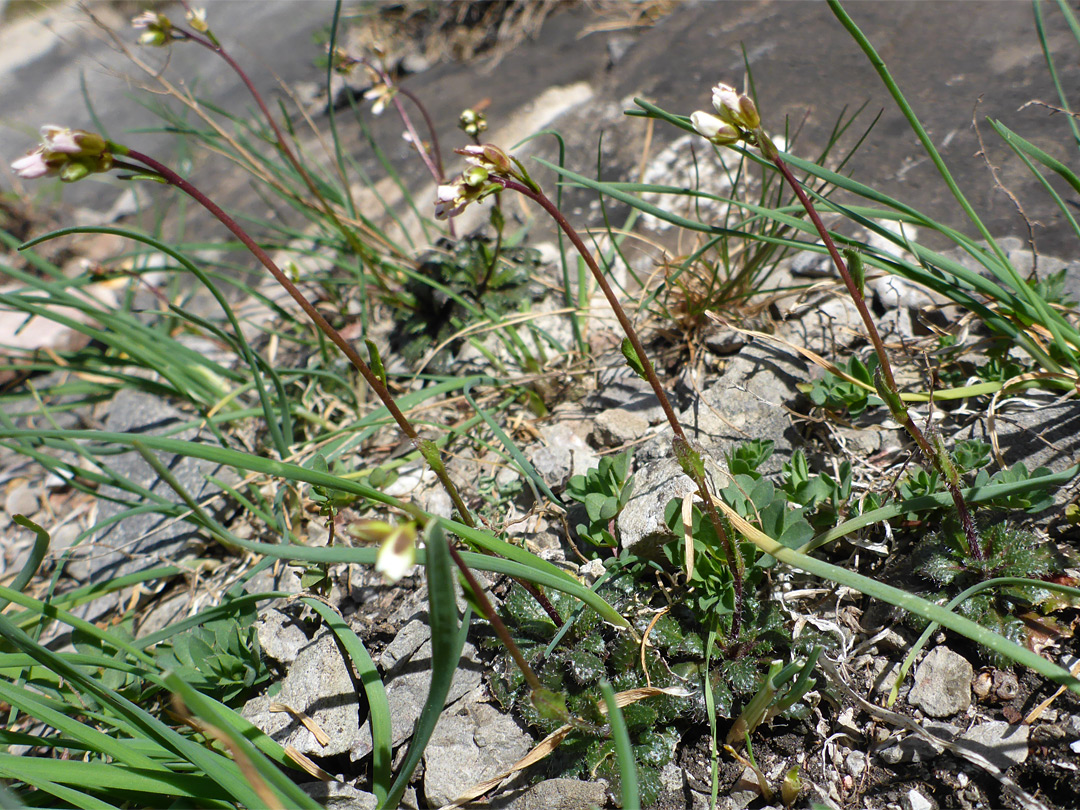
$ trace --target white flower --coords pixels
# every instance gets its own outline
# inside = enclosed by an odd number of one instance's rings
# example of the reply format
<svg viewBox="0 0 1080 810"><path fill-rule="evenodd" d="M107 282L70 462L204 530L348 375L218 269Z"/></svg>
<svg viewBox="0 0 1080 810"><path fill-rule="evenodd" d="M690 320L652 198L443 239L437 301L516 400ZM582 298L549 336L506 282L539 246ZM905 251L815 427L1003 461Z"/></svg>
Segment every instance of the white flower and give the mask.
<svg viewBox="0 0 1080 810"><path fill-rule="evenodd" d="M727 145L737 142L740 138L740 132L735 127L716 116L704 111L696 111L691 116L691 121L696 131L709 140L719 145Z"/></svg>
<svg viewBox="0 0 1080 810"><path fill-rule="evenodd" d="M193 8L186 12L185 17L188 22L194 30L205 34L209 29L207 22L207 13L205 8Z"/></svg>
<svg viewBox="0 0 1080 810"><path fill-rule="evenodd" d="M712 89L712 103L719 116L722 120L739 128L753 130L760 126L760 119L753 101L747 95L738 93L734 88L723 84L719 84Z"/></svg>
<svg viewBox="0 0 1080 810"><path fill-rule="evenodd" d="M72 155L79 154L83 151L76 139L75 133L70 129L52 125L44 125L40 130L44 151L55 152Z"/></svg>
<svg viewBox="0 0 1080 810"><path fill-rule="evenodd" d="M106 142L100 135L82 130L74 130L54 125L41 126L42 148L45 152L57 153L75 156L95 156L103 153L107 146Z"/></svg>
<svg viewBox="0 0 1080 810"><path fill-rule="evenodd" d="M444 220L456 216L462 212L469 202L468 198L461 193L462 189L460 184L438 185L435 207L435 219Z"/></svg>
<svg viewBox="0 0 1080 810"><path fill-rule="evenodd" d="M396 89L380 82L368 90L363 95L364 100L375 100L371 111L374 116L380 115L385 109L387 105L395 95Z"/></svg>
<svg viewBox="0 0 1080 810"><path fill-rule="evenodd" d="M382 574L387 580L393 583L403 578L413 566L416 560L416 532L411 526L402 526L397 528L386 537L379 550L375 565L375 571Z"/></svg>
<svg viewBox="0 0 1080 810"><path fill-rule="evenodd" d="M36 150L11 163L11 167L17 176L24 179L36 179L57 173L45 160L41 150Z"/></svg>

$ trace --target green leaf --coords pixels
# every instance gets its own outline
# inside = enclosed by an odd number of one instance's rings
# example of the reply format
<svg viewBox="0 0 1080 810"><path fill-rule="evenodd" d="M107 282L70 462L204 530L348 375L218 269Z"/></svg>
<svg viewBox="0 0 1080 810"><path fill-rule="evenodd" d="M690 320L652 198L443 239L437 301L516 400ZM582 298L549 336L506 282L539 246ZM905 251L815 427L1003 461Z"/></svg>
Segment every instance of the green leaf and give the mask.
<svg viewBox="0 0 1080 810"><path fill-rule="evenodd" d="M442 713L467 635L471 613L467 611L463 620L459 617L456 605L451 557L445 536L437 523L431 522L425 530L425 567L427 575L430 631L432 644L431 667L431 683L427 698L415 726L406 754L388 794L384 807L393 809L397 807Z"/></svg>

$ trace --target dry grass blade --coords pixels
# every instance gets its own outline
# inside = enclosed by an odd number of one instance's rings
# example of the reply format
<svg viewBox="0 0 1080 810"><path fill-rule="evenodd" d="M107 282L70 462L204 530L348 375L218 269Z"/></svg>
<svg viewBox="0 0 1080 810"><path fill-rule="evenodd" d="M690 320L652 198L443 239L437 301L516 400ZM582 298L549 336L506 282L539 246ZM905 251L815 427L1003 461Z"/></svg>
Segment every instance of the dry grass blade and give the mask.
<svg viewBox="0 0 1080 810"><path fill-rule="evenodd" d="M640 659L642 670L645 675L647 687L651 688L651 678L646 665L646 655L648 644L648 637L656 624L662 616L669 612L671 606L667 606L660 610L651 620L643 633L640 645ZM690 547L692 547L692 538L690 542Z"/></svg>
<svg viewBox="0 0 1080 810"><path fill-rule="evenodd" d="M331 741L330 737L321 729L315 721L303 712L281 703L275 702L269 704L269 712L285 712L301 723L315 738L318 743L325 748Z"/></svg>
<svg viewBox="0 0 1080 810"><path fill-rule="evenodd" d="M317 765L307 756L299 751L291 745L285 745L285 752L289 758L293 760L299 767L309 774L324 782L339 781L335 777Z"/></svg>
<svg viewBox="0 0 1080 810"><path fill-rule="evenodd" d="M546 737L527 754L503 772L475 785L448 804L443 806L440 810L452 810L470 802L483 795L496 787L507 778L542 760L557 748L573 729L572 725L568 724L560 727ZM680 688L643 687L616 693L616 704L622 708L646 698L653 697L663 694L681 696L685 694ZM602 713L607 714L606 704L600 703L599 707Z"/></svg>

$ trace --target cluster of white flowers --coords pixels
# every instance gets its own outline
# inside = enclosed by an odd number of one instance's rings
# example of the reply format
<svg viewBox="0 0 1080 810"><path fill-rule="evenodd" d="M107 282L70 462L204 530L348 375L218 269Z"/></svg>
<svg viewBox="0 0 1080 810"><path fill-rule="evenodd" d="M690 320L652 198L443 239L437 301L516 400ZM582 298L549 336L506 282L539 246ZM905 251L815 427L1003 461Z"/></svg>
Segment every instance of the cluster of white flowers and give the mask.
<svg viewBox="0 0 1080 810"><path fill-rule="evenodd" d="M696 131L717 145L730 145L745 139L760 128L761 122L754 102L748 95L739 93L732 87L719 83L712 91L712 102L716 114L700 111L694 112L691 116L691 121Z"/></svg>
<svg viewBox="0 0 1080 810"><path fill-rule="evenodd" d="M497 183L489 182L492 176L515 178L514 165L509 156L500 148L491 144L468 145L454 151L462 155L470 165L453 183L438 186L435 207L435 217L441 220L457 216L472 202L478 201L501 190L502 186Z"/></svg>
<svg viewBox="0 0 1080 810"><path fill-rule="evenodd" d="M11 167L17 176L27 180L56 175L64 182L74 182L92 173L109 171L113 164L113 157L110 151L110 144L100 135L82 130L74 130L53 125L46 125L41 128L42 141L38 148L12 163Z"/></svg>
<svg viewBox="0 0 1080 810"><path fill-rule="evenodd" d="M173 40L189 38L187 34L177 29L166 15L148 10L133 18L131 22L132 27L143 31L139 38L139 43L143 45L161 47L168 46ZM192 29L200 33L209 34L206 10L202 8L191 8L185 14L185 18Z"/></svg>

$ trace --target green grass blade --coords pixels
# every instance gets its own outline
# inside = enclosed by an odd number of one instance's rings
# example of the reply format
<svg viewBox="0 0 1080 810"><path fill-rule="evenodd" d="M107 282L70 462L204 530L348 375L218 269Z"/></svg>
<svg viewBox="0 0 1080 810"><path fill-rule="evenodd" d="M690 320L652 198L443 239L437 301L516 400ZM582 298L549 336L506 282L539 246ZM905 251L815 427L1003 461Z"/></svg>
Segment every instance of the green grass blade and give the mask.
<svg viewBox="0 0 1080 810"><path fill-rule="evenodd" d="M227 738L234 756L238 755L257 771L263 787L273 791L281 806L305 810L320 810L320 804L300 789L298 785L265 757L247 737L236 729L225 715L234 714L219 703L210 700L198 692L175 673L169 673L164 680L166 687L181 698L192 714L211 726ZM267 800L265 793L245 779L249 783L245 786L258 797L255 805L245 800L249 806L266 806ZM210 770L209 775L216 776L215 772Z"/></svg>
<svg viewBox="0 0 1080 810"><path fill-rule="evenodd" d="M429 693L416 724L404 759L383 806L392 810L397 807L444 708L469 629L471 613L467 608L463 618L459 618L456 603L452 563L446 539L439 525L431 523L425 533L426 563L432 650L431 683Z"/></svg>
<svg viewBox="0 0 1080 810"><path fill-rule="evenodd" d="M937 508L950 508L954 503L949 493L939 493L895 502L852 518L814 537L798 550L806 553L852 532L911 512L917 512ZM1059 472L1015 482L971 487L962 491L965 502L973 504L986 502L1016 494L1065 485L1080 473L1080 464Z"/></svg>
<svg viewBox="0 0 1080 810"><path fill-rule="evenodd" d="M640 799L638 793L638 782L636 764L626 724L615 697L615 693L610 683L605 679L599 683L607 709L607 715L615 745L616 760L618 764L622 805L623 810L640 810Z"/></svg>
<svg viewBox="0 0 1080 810"><path fill-rule="evenodd" d="M348 479L228 448L152 436L133 437L127 434L98 431L28 430L0 428L0 439L76 441L80 439L92 442L132 446L136 438L148 447L163 452L192 457L293 481L300 481L358 495L401 510L402 502L372 488ZM487 557L478 554L471 557L470 567L513 574L571 595L587 603L607 621L619 627L628 627L628 622L604 600L561 569L514 545L498 539L485 532L445 518L434 518L443 528L482 549L505 558ZM375 550L356 548L310 548L302 546L277 546L246 541L231 537L232 542L250 550L282 557L331 562L324 554L340 555L336 562L374 563Z"/></svg>
<svg viewBox="0 0 1080 810"><path fill-rule="evenodd" d="M228 793L218 789L208 777L161 770L146 771L98 761L60 760L0 753L0 773L10 779L29 778L77 786L106 793L142 793L164 797L177 796L215 800L228 798ZM317 803L312 810L319 810Z"/></svg>
<svg viewBox="0 0 1080 810"><path fill-rule="evenodd" d="M972 621L923 598L849 570L823 561L782 545L750 524L722 501L718 501L718 505L739 531L761 550L784 563L813 575L854 589L868 596L881 600L922 617L960 634L1032 670L1080 695L1080 681L1067 670L1026 648L992 632Z"/></svg>
<svg viewBox="0 0 1080 810"><path fill-rule="evenodd" d="M49 533L24 515L13 515L12 520L18 525L31 530L35 533L35 541L25 564L10 584L11 589L17 591L23 591L29 583L38 569L48 550L50 539ZM0 610L7 606L7 602L0 600Z"/></svg>
<svg viewBox="0 0 1080 810"><path fill-rule="evenodd" d="M323 618L348 653L363 685L368 704L370 727L372 738L372 790L380 806L385 806L391 786L392 772L392 742L390 710L384 685L374 662L356 633L343 621L338 613L320 600L306 597L301 600Z"/></svg>

